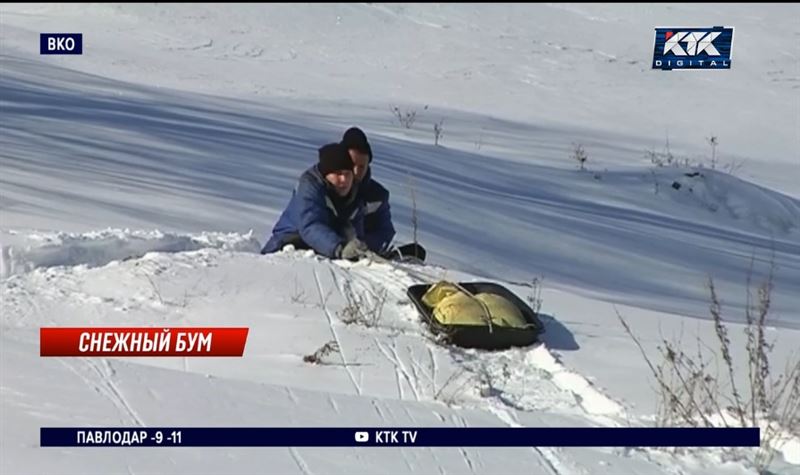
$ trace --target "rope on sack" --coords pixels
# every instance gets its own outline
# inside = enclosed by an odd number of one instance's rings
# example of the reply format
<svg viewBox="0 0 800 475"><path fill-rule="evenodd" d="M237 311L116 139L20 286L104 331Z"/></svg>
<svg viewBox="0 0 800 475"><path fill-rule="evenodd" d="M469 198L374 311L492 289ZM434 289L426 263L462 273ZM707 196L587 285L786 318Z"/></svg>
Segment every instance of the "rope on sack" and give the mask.
<svg viewBox="0 0 800 475"><path fill-rule="evenodd" d="M463 292L474 300L480 305L483 310L483 317L486 321L489 329L489 333L493 333L493 326L491 318L491 313L487 304L476 297L473 293L469 291L457 282L448 282L455 286L455 287Z"/></svg>

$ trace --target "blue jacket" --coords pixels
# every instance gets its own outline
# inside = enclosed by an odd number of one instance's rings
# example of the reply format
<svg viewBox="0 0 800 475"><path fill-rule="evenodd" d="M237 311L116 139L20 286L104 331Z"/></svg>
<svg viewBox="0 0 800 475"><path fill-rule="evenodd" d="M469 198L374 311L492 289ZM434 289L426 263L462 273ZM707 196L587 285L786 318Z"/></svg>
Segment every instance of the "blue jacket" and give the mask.
<svg viewBox="0 0 800 475"><path fill-rule="evenodd" d="M352 236L364 240L364 207L355 184L348 197L340 197L320 173L316 164L303 173L288 205L273 228L271 237L260 253L265 254L275 252L281 249L288 238L299 235L301 239L319 254L332 258L338 258L337 252Z"/></svg>
<svg viewBox="0 0 800 475"><path fill-rule="evenodd" d="M395 236L395 230L392 223L389 201L389 191L379 183L372 178L370 169L360 184L358 194L365 207L364 226L364 241L372 252L380 253L388 248Z"/></svg>

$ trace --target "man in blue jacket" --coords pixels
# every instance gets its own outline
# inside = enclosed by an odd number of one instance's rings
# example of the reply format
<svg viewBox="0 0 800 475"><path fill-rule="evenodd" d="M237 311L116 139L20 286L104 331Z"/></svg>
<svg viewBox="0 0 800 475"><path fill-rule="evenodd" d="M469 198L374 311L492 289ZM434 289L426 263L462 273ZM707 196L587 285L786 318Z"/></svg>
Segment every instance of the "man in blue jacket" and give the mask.
<svg viewBox="0 0 800 475"><path fill-rule="evenodd" d="M297 187L288 205L273 228L272 235L262 250L262 254L276 252L291 243L297 249L312 249L317 253L330 258L356 260L367 255L370 248L363 242L364 234L364 207L354 183L353 162L345 146L336 143L326 145L319 149L319 162L304 172L301 176Z"/></svg>
<svg viewBox="0 0 800 475"><path fill-rule="evenodd" d="M395 249L391 245L396 233L392 220L389 202L389 191L372 177L370 164L373 158L372 150L365 133L357 127L351 127L344 134L340 143L347 148L354 165L354 176L358 189L358 193L365 206L364 227L364 241L371 251L388 258L396 258L413 256L421 260L425 260L425 251L423 247L417 244L408 244Z"/></svg>
<svg viewBox="0 0 800 475"><path fill-rule="evenodd" d="M344 133L341 144L347 148L354 165L354 179L357 184L359 196L364 202L365 207L364 226L364 241L372 251L379 254L385 252L389 247L395 235L395 230L392 223L389 201L389 191L378 182L372 178L370 166L372 159L372 150L366 136L362 130L353 126Z"/></svg>

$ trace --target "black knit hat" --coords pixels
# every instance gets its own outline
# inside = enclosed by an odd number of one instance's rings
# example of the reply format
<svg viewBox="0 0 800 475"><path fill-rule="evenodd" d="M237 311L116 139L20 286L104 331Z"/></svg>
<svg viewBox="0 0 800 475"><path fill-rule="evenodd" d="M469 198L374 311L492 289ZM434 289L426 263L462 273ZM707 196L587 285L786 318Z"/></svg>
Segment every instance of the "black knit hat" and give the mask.
<svg viewBox="0 0 800 475"><path fill-rule="evenodd" d="M340 170L348 170L352 171L354 167L353 162L346 147L338 143L332 143L324 146L319 149L319 160L318 169L323 176Z"/></svg>
<svg viewBox="0 0 800 475"><path fill-rule="evenodd" d="M345 132L341 142L347 149L354 149L364 153L368 154L370 163L372 160L372 152L371 147L364 132L360 129L356 127L351 127Z"/></svg>

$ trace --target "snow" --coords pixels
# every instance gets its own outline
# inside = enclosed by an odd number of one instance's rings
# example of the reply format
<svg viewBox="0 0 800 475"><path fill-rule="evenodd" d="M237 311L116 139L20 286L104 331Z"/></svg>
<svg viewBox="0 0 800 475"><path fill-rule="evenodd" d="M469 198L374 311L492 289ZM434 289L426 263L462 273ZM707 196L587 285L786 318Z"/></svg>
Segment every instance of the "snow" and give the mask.
<svg viewBox="0 0 800 475"><path fill-rule="evenodd" d="M149 471L176 456L180 467L201 467L210 472L250 473L262 457L242 449L226 470L222 454L212 451L190 460L178 449L160 449L156 458L146 461L127 455L112 463L106 450L89 450L77 460L67 449L48 451L48 455L27 463L25 454L36 444L39 426L65 423L92 425L216 425L313 426L317 425L472 426L624 426L637 418L578 373L558 361L544 345L492 353L439 346L431 342L412 305L403 297L406 286L419 281L409 274L440 275L447 271L436 267L405 270L385 263L334 263L299 251L264 257L250 252L208 248L195 251L148 253L138 258L114 261L100 267L72 266L41 268L3 280L4 385L13 389L3 397L12 415L2 432L4 449L14 456L3 458L10 472L55 471L66 464L72 472L91 473L124 463L134 471ZM251 328L245 358L106 358L38 358L36 325L90 326L195 325L212 323ZM384 453L329 451L328 455L356 473L370 473L396 456L400 471L412 471L415 465L462 471L465 463L475 463L475 472L493 471L499 462L510 473L556 466L552 473L629 473L669 471L647 453L622 454L621 449L572 449L540 448L532 451L465 448L461 451L405 449L387 459ZM338 316L345 303L344 283L351 282L368 295L380 288L388 291L387 304L377 328L343 325ZM337 470L309 448L274 451L275 463L289 471L297 470L287 459L290 455L313 471ZM301 358L333 339L342 350L324 359L325 365L304 364ZM522 296L524 288L511 287ZM491 391L482 391L488 380Z"/></svg>
<svg viewBox="0 0 800 475"><path fill-rule="evenodd" d="M258 241L251 233L244 235L233 233L203 233L196 235L181 235L154 231L108 229L100 231L80 234L58 232L21 234L16 231L2 233L0 252L0 274L3 278L41 268L79 265L93 267L103 266L113 261L140 257L150 252L182 252L208 248L255 252L259 252L261 247Z"/></svg>
<svg viewBox="0 0 800 475"><path fill-rule="evenodd" d="M775 264L770 334L776 367L796 353L800 334L800 91L797 85L797 5L555 5L82 5L6 4L0 7L0 268L2 387L1 473L251 473L265 468L284 473L372 473L390 466L399 472L486 473L747 473L750 466L716 451L678 456L650 450L541 448L148 450L38 449L38 428L45 425L398 426L637 426L651 423L657 402L647 366L616 317L622 313L651 356L664 337L714 342L705 281L712 275L730 325L733 348L745 348L742 327L748 270L759 283ZM389 190L399 243L411 240L412 192L418 208L420 241L429 249L429 266L333 262L300 251L260 256L258 252L302 171L314 161L317 147L338 138L352 124L365 129L375 152L374 174ZM447 279L497 281L526 299L536 277L543 277L542 310L547 325L542 345L491 353L435 345L404 291L411 284ZM116 326L248 326L250 331L244 358L39 358L39 326ZM655 25L732 25L736 27L732 70L696 74L648 70ZM380 324L371 328L341 322L347 282L371 301L388 293ZM83 56L38 56L39 32L70 31L84 33ZM672 153L705 166L653 167L644 151L663 151L667 138ZM797 436L782 447L776 470L800 474ZM309 365L301 359L331 340L340 345L326 365ZM419 112L412 128L399 126L389 110L393 106ZM580 172L570 158L573 143L582 143L590 158ZM707 136L718 135L720 167L710 169ZM444 118L442 146L434 146L432 126ZM744 163L731 174L722 167Z"/></svg>

